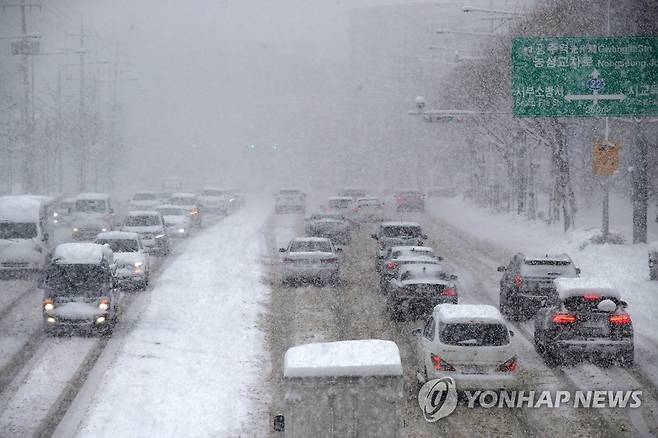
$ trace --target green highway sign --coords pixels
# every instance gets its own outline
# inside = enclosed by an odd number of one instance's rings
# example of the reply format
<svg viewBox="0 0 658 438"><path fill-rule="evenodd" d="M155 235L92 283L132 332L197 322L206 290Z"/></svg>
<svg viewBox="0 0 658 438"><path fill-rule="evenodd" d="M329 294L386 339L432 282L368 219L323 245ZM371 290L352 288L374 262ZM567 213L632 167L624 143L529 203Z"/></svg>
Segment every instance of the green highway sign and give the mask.
<svg viewBox="0 0 658 438"><path fill-rule="evenodd" d="M512 46L512 93L514 102L513 113L515 117L589 117L658 115L658 37L531 37L527 38L514 38Z"/></svg>

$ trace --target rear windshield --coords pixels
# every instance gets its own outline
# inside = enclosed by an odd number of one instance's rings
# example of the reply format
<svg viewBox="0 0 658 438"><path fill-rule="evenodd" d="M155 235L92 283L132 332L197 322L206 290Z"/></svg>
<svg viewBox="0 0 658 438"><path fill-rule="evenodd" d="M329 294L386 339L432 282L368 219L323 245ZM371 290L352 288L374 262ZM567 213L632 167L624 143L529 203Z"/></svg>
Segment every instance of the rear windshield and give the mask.
<svg viewBox="0 0 658 438"><path fill-rule="evenodd" d="M332 250L330 242L326 241L296 241L291 244L290 252L331 252Z"/></svg>
<svg viewBox="0 0 658 438"><path fill-rule="evenodd" d="M186 198L180 197L178 198L172 198L170 201L171 204L176 205L188 206L193 205L195 204L195 200L192 198Z"/></svg>
<svg viewBox="0 0 658 438"><path fill-rule="evenodd" d="M124 221L124 226L132 227L139 226L156 226L161 225L160 217L152 215L145 215L141 216L127 216Z"/></svg>
<svg viewBox="0 0 658 438"><path fill-rule="evenodd" d="M339 196L360 197L364 197L367 193L365 191L357 189L347 189L349 190L344 190L339 193Z"/></svg>
<svg viewBox="0 0 658 438"><path fill-rule="evenodd" d="M379 206L381 205L381 201L374 199L368 199L366 200L361 200L357 201L357 205L360 206Z"/></svg>
<svg viewBox="0 0 658 438"><path fill-rule="evenodd" d="M311 220L324 220L328 219L335 220L344 220L344 217L340 214L315 214L311 216Z"/></svg>
<svg viewBox="0 0 658 438"><path fill-rule="evenodd" d="M113 252L125 253L126 252L137 252L139 248L137 240L133 239L97 239L95 243L103 245L104 244L108 244Z"/></svg>
<svg viewBox="0 0 658 438"><path fill-rule="evenodd" d="M82 212L100 213L105 212L106 208L106 204L105 200L101 199L82 199L76 201L75 208L77 211Z"/></svg>
<svg viewBox="0 0 658 438"><path fill-rule="evenodd" d="M0 239L29 239L37 237L38 232L36 223L22 223L4 222L0 222Z"/></svg>
<svg viewBox="0 0 658 438"><path fill-rule="evenodd" d="M383 237L391 237L389 238L398 237L420 237L421 233L421 228L418 226L387 226L382 228L382 233Z"/></svg>
<svg viewBox="0 0 658 438"><path fill-rule="evenodd" d="M447 278L447 274L443 271L432 269L434 270L420 271L406 271L400 274L400 281L415 280L421 279L426 280L444 280Z"/></svg>
<svg viewBox="0 0 658 438"><path fill-rule="evenodd" d="M402 256L412 255L416 255L433 256L433 250L429 249L416 249L412 251L413 250L400 250L392 251L391 256L391 258L398 258Z"/></svg>
<svg viewBox="0 0 658 438"><path fill-rule="evenodd" d="M202 191L202 195L205 196L212 196L219 197L224 195L224 192L223 192L219 190L207 189Z"/></svg>
<svg viewBox="0 0 658 438"><path fill-rule="evenodd" d="M572 312L597 312L597 307L602 300L609 299L618 305L620 301L614 297L608 297L595 294L589 294L591 295L577 296L570 297L563 300L563 304L565 308Z"/></svg>
<svg viewBox="0 0 658 438"><path fill-rule="evenodd" d="M479 323L455 323L443 324L439 324L439 337L442 343L450 345L469 346L501 346L509 343L509 337L507 328L501 324Z"/></svg>
<svg viewBox="0 0 658 438"><path fill-rule="evenodd" d="M329 200L328 205L332 208L349 208L353 201L350 199L332 199L334 200Z"/></svg>
<svg viewBox="0 0 658 438"><path fill-rule="evenodd" d="M53 265L48 269L44 284L50 296L67 296L76 295L83 293L89 297L93 297L102 296L101 287L105 282L109 281L109 274L101 265L91 264L69 264L67 265Z"/></svg>
<svg viewBox="0 0 658 438"><path fill-rule="evenodd" d="M575 276L576 274L575 268L571 261L557 260L526 260L521 267L521 274L524 276L535 277L558 276Z"/></svg>
<svg viewBox="0 0 658 438"><path fill-rule="evenodd" d="M184 210L180 208L161 208L157 210L164 216L184 216L185 214Z"/></svg>
<svg viewBox="0 0 658 438"><path fill-rule="evenodd" d="M157 195L153 193L138 193L133 196L133 200L139 201L146 200L157 200Z"/></svg>
<svg viewBox="0 0 658 438"><path fill-rule="evenodd" d="M281 195L286 196L302 196L302 193L298 190L282 190L277 194Z"/></svg>

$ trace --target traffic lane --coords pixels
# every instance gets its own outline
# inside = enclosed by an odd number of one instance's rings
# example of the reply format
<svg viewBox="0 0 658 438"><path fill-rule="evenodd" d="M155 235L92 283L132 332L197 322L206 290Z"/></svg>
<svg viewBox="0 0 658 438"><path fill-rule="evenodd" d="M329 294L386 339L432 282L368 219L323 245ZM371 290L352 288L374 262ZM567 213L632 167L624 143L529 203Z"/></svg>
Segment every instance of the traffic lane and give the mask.
<svg viewBox="0 0 658 438"><path fill-rule="evenodd" d="M428 243L434 245L435 249L456 267L464 290L463 301L488 304L498 307L498 288L499 274L496 270L500 260L510 259L507 251L489 243L473 237L428 214L418 214L413 218L422 224L430 238ZM534 321L514 322L507 322L519 336L515 337L522 356L521 367L526 367L539 388L527 389L572 390L580 389L591 390L602 389L597 385L609 378L618 383L610 390L627 389L637 389L639 384L636 379L629 378L627 371L622 368L585 368L587 363L568 367L548 368L542 358L534 351ZM624 436L634 429L633 422L625 409L584 409L574 410L577 430L584 426L592 433ZM541 409L526 409L527 414L533 423L541 424L545 423L546 418ZM652 416L651 411L655 400L651 399L647 403L647 408L643 418Z"/></svg>

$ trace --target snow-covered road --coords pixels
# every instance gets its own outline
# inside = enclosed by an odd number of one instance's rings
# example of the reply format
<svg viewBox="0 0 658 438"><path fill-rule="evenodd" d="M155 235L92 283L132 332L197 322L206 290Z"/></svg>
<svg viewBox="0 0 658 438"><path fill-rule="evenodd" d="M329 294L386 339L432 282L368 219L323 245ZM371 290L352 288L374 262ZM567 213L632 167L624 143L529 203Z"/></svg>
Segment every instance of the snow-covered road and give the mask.
<svg viewBox="0 0 658 438"><path fill-rule="evenodd" d="M184 253L171 263L156 281L150 295L150 302L104 371L98 374L102 383L99 390L89 395L90 399L78 425L64 420L61 424L76 430L59 429L56 435L86 437L125 437L166 436L188 437L211 436L261 436L266 433L269 417L263 408L266 397L259 382L269 371L267 359L263 352L263 333L256 325L268 290L262 283L261 258L264 252L264 242L261 230L269 211L261 205L253 204L196 236L188 244Z"/></svg>

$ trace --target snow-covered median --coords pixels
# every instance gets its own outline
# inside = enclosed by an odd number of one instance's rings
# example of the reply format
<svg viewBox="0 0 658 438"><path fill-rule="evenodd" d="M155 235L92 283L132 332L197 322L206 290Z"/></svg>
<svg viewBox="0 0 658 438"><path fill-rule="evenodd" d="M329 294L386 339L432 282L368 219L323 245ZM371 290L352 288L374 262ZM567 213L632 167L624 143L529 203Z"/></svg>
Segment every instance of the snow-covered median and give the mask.
<svg viewBox="0 0 658 438"><path fill-rule="evenodd" d="M106 372L79 430L79 437L155 437L261 436L265 434L261 408L266 405L267 398L260 383L269 372L263 334L257 327L257 321L267 297L267 289L261 282L262 269L260 259L265 249L261 228L267 217L266 207L250 206L194 237L182 254L167 267L155 284L148 307L127 338L113 364Z"/></svg>

